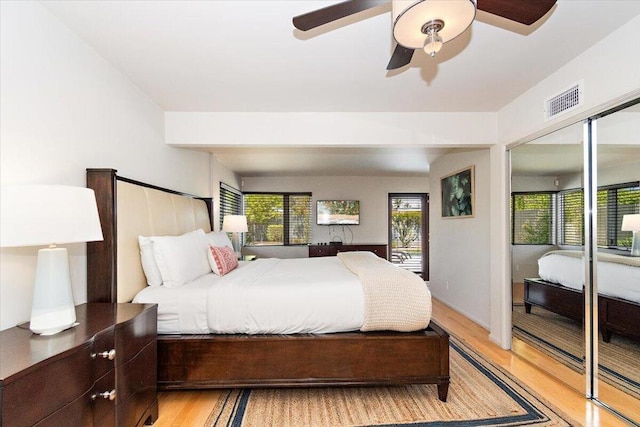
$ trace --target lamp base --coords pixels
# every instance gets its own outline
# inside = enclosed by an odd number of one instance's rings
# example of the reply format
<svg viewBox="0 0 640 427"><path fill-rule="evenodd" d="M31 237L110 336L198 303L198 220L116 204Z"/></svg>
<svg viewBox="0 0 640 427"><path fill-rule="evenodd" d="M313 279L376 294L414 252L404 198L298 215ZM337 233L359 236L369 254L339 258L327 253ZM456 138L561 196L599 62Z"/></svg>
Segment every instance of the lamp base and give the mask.
<svg viewBox="0 0 640 427"><path fill-rule="evenodd" d="M638 231L633 231L632 245L631 250L631 256L640 256L640 232Z"/></svg>
<svg viewBox="0 0 640 427"><path fill-rule="evenodd" d="M42 335L52 335L76 325L76 314L71 285L67 252L66 248L51 247L39 250L38 257L30 324L30 330L34 333Z"/></svg>

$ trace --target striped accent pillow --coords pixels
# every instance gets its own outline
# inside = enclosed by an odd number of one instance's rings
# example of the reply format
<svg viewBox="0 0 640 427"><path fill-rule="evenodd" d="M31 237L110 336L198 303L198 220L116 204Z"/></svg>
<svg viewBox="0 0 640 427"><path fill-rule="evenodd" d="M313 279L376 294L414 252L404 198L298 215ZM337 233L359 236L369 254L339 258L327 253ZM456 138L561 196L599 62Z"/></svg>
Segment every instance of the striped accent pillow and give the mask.
<svg viewBox="0 0 640 427"><path fill-rule="evenodd" d="M228 247L218 247L209 245L209 262L213 272L221 276L225 275L237 267L238 267L238 261L235 253L233 249Z"/></svg>

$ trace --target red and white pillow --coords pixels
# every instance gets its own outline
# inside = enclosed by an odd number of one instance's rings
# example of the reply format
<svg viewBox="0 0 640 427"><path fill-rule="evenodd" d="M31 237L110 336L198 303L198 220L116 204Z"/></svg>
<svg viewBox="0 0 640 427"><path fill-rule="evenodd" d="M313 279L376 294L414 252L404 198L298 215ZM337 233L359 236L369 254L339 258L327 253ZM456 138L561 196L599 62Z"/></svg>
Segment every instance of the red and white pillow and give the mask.
<svg viewBox="0 0 640 427"><path fill-rule="evenodd" d="M209 263L213 272L221 276L226 274L238 267L238 261L234 250L226 246L220 247L210 245L208 255Z"/></svg>

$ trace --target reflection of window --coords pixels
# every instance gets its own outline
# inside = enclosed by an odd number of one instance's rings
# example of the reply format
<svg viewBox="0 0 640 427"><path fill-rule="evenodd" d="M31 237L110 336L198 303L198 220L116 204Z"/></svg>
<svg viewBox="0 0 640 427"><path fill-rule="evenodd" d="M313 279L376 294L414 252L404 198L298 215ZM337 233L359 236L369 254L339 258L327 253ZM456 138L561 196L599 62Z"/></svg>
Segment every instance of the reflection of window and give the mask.
<svg viewBox="0 0 640 427"><path fill-rule="evenodd" d="M571 189L555 193L541 192L513 193L511 201L512 212L512 244L553 244L555 239L559 245L580 246L584 245L584 195L582 189ZM620 231L623 216L640 212L640 181L601 187L597 190L597 243L599 247L622 248L631 248L632 231ZM557 232L557 239L553 238Z"/></svg>
<svg viewBox="0 0 640 427"><path fill-rule="evenodd" d="M545 192L529 192L525 193L513 193L512 198L512 244L554 244L554 226L555 198L553 193Z"/></svg>
<svg viewBox="0 0 640 427"><path fill-rule="evenodd" d="M635 214L640 212L640 182L634 182L604 187L600 187L597 192L598 226L597 245L603 247L623 247L630 248L632 241L632 231L620 231L623 216L629 214Z"/></svg>
<svg viewBox="0 0 640 427"><path fill-rule="evenodd" d="M582 188L562 191L558 193L558 243L562 245L570 245L579 246L584 244L584 196Z"/></svg>
<svg viewBox="0 0 640 427"><path fill-rule="evenodd" d="M244 212L247 217L248 231L245 235L245 244L250 245L300 245L310 243L311 217L311 193L244 193Z"/></svg>

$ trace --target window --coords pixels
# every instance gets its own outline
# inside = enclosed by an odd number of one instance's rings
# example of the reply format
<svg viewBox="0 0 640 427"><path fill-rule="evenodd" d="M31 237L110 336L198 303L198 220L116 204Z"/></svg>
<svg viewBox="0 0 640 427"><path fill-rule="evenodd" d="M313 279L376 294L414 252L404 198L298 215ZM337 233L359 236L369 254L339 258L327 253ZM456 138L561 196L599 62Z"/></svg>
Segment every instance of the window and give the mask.
<svg viewBox="0 0 640 427"><path fill-rule="evenodd" d="M220 229L222 229L223 220L225 215L241 215L243 210L242 207L242 193L238 190L224 183L220 182Z"/></svg>
<svg viewBox="0 0 640 427"><path fill-rule="evenodd" d="M512 244L554 244L554 234L555 194L548 192L528 192L526 193L513 193L511 198L512 206Z"/></svg>
<svg viewBox="0 0 640 427"><path fill-rule="evenodd" d="M245 244L250 245L301 245L310 243L311 217L311 193L244 193L244 212L247 217L248 231L245 235Z"/></svg>
<svg viewBox="0 0 640 427"><path fill-rule="evenodd" d="M570 190L562 191L558 194L559 213L558 217L559 237L559 244L568 245L580 246L584 244L584 194L582 189L574 189Z"/></svg>
<svg viewBox="0 0 640 427"><path fill-rule="evenodd" d="M598 227L597 244L601 247L624 248L630 248L632 241L632 231L620 231L622 222L623 216L629 214L634 214L640 212L640 182L634 182L598 188L597 196L597 210Z"/></svg>

